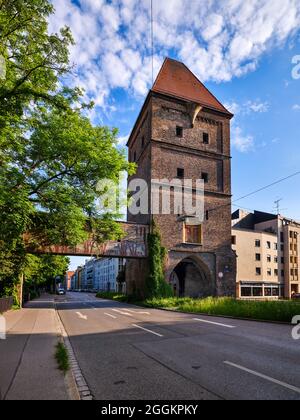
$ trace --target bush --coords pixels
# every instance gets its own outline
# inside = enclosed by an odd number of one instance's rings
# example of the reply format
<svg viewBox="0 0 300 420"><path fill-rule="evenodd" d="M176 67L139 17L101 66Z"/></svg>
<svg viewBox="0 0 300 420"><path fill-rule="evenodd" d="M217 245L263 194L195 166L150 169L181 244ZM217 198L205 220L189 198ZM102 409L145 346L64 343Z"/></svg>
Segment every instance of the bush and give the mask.
<svg viewBox="0 0 300 420"><path fill-rule="evenodd" d="M69 358L67 350L64 344L60 342L59 342L56 347L56 350L55 357L58 364L59 369L65 373L69 370L70 367L69 362Z"/></svg>
<svg viewBox="0 0 300 420"><path fill-rule="evenodd" d="M182 312L186 312L213 315L227 316L239 318L263 320L268 321L273 321L286 322L290 323L293 317L300 314L300 306L299 302L283 301L265 301L261 302L255 301L242 301L231 298L215 298L212 297L204 299L178 298L160 299L151 299L146 301L144 304L152 308L158 308L175 309Z"/></svg>
<svg viewBox="0 0 300 420"><path fill-rule="evenodd" d="M114 300L122 302L129 302L130 298L130 297L127 296L119 293L113 292L98 292L96 296L98 298L110 300Z"/></svg>
<svg viewBox="0 0 300 420"><path fill-rule="evenodd" d="M146 294L147 298L155 298L159 297L164 298L173 297L173 291L170 285L166 283L164 273L164 265L167 252L165 248L161 244L161 236L159 230L153 222L152 228L152 232L148 236L149 267L149 274L148 278L146 282Z"/></svg>

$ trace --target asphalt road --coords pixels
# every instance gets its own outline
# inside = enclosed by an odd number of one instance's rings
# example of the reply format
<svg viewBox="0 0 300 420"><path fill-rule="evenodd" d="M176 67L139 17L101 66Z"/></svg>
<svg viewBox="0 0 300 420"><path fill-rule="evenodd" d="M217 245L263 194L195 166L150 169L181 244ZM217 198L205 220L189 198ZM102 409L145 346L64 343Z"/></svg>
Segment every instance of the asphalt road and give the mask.
<svg viewBox="0 0 300 420"><path fill-rule="evenodd" d="M292 326L173 313L159 310L142 309L135 306L97 299L92 295L87 294L70 293L63 297L59 297L57 305L62 320L68 333L83 374L96 400L195 400L300 400L300 341L292 340Z"/></svg>

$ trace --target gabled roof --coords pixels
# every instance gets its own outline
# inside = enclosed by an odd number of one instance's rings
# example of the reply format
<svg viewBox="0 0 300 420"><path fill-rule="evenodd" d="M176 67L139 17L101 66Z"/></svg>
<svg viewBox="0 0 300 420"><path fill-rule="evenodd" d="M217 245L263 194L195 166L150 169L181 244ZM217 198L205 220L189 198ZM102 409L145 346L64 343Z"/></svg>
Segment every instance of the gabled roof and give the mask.
<svg viewBox="0 0 300 420"><path fill-rule="evenodd" d="M200 81L184 64L175 60L168 58L166 58L163 65L153 86L152 91L158 93L194 102L203 106L232 116L232 115Z"/></svg>

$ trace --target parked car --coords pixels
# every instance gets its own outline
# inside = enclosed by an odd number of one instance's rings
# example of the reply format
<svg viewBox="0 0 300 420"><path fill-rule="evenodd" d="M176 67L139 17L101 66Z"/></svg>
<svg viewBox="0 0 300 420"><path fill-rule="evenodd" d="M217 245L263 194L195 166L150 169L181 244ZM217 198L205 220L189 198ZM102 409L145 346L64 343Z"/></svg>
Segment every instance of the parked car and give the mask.
<svg viewBox="0 0 300 420"><path fill-rule="evenodd" d="M57 294L60 295L66 295L66 290L62 288L60 288L57 290Z"/></svg>
<svg viewBox="0 0 300 420"><path fill-rule="evenodd" d="M293 300L300 300L300 294L296 293L298 294L294 294L292 297Z"/></svg>

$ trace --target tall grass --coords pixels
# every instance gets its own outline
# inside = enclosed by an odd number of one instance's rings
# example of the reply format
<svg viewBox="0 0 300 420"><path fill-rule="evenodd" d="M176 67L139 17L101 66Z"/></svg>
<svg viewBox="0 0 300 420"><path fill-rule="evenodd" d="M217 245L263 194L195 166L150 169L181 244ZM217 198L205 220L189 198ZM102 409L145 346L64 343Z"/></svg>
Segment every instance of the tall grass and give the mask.
<svg viewBox="0 0 300 420"><path fill-rule="evenodd" d="M182 312L186 312L202 314L226 316L241 318L263 320L270 321L291 322L293 317L296 315L300 315L300 306L299 302L281 301L242 301L231 298L214 298L210 297L205 299L176 298L166 299L153 299L145 302L146 305L153 308L158 308L175 309Z"/></svg>
<svg viewBox="0 0 300 420"><path fill-rule="evenodd" d="M65 346L62 342L60 342L56 345L56 349L55 356L58 366L59 370L63 371L65 375L67 373L70 368L68 352Z"/></svg>
<svg viewBox="0 0 300 420"><path fill-rule="evenodd" d="M144 306L157 309L171 309L190 313L223 316L228 316L238 318L253 319L267 321L285 322L290 323L293 317L300 314L300 303L292 301L243 301L232 298L215 298L211 297L204 299L180 298L156 298L142 302L138 302L133 298L117 293L98 293L96 297L114 300L121 302L135 303Z"/></svg>

